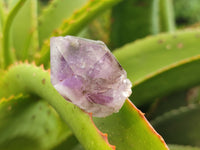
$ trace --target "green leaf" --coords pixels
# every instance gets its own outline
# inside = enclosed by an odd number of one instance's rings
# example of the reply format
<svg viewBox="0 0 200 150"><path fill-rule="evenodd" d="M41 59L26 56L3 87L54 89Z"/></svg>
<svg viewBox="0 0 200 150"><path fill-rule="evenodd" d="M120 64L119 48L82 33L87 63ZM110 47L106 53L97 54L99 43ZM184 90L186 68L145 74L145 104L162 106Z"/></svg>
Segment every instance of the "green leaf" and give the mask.
<svg viewBox="0 0 200 150"><path fill-rule="evenodd" d="M114 5L121 1L122 0L91 0L84 6L73 14L69 19L65 20L61 26L51 35L53 36L57 36L74 35L79 33L87 24L101 13L110 8ZM45 67L49 65L50 53L49 48L50 44L50 40L47 40L44 44L42 48L41 52L38 57L36 63L39 64L44 64L45 66Z"/></svg>
<svg viewBox="0 0 200 150"><path fill-rule="evenodd" d="M5 13L4 10L5 12L4 7L4 2L2 1L0 1L0 33L2 33L4 20L5 14Z"/></svg>
<svg viewBox="0 0 200 150"><path fill-rule="evenodd" d="M64 36L65 35L69 34L70 35L74 35L81 31L83 28L83 26L85 26L92 20L97 16L106 10L110 8L121 1L121 0L92 0L88 3L78 11L73 14L69 19L63 22L63 23L54 34L54 36L59 36L60 34Z"/></svg>
<svg viewBox="0 0 200 150"><path fill-rule="evenodd" d="M173 32L175 29L175 21L173 7L173 0L153 0L152 13L152 30L154 34L158 34L160 32Z"/></svg>
<svg viewBox="0 0 200 150"><path fill-rule="evenodd" d="M145 103L149 103L156 98L166 95L172 92L187 88L192 87L200 83L200 69L199 71L200 60L199 49L200 45L199 40L200 34L199 30L189 30L187 31L177 32L173 34L162 34L146 38L127 45L113 52L118 59L121 64L127 72L129 77L133 84L133 99L135 105L141 105Z"/></svg>
<svg viewBox="0 0 200 150"><path fill-rule="evenodd" d="M111 41L111 46L112 48L116 48L121 46L127 43L135 40L139 38L145 37L145 36L150 34L151 32L151 14L152 0L125 0L114 7L113 6L112 13L112 18L111 33L110 37Z"/></svg>
<svg viewBox="0 0 200 150"><path fill-rule="evenodd" d="M199 118L200 110L200 105L190 105L187 107L182 107L178 109L173 110L164 114L164 115L158 117L154 120L152 122L153 125L157 130L165 139L167 143L184 145L199 146L200 146L200 140L199 142L200 136L199 132L200 126L200 122Z"/></svg>
<svg viewBox="0 0 200 150"><path fill-rule="evenodd" d="M3 67L3 50L2 41L3 33L2 35L3 29L4 15L4 9L3 11L4 7L3 9L4 4L3 6L3 1L0 1L0 69L4 68Z"/></svg>
<svg viewBox="0 0 200 150"><path fill-rule="evenodd" d="M42 45L44 40L48 38L52 33L52 32L60 26L64 19L65 19L71 16L75 10L79 9L84 4L89 0L54 0L49 3L47 7L47 8L44 9L42 13L39 17L39 39L40 45Z"/></svg>
<svg viewBox="0 0 200 150"><path fill-rule="evenodd" d="M11 26L13 22L13 21L17 14L24 4L25 2L25 0L19 0L9 13L5 20L5 23L3 27L3 44L2 42L3 48L3 53L4 59L3 64L4 62L4 68L8 67L11 63L12 65L13 59L12 55L11 51L12 53L10 46L10 40L11 40L10 36Z"/></svg>
<svg viewBox="0 0 200 150"><path fill-rule="evenodd" d="M12 27L11 32L13 47L15 49L16 55L19 60L23 60L27 59L28 60L32 60L33 56L34 53L37 52L38 48L38 40L37 23L38 25L37 18L37 0L31 1L33 0L27 0L24 5L20 10L14 19Z"/></svg>
<svg viewBox="0 0 200 150"><path fill-rule="evenodd" d="M160 25L159 20L160 22L159 15L159 4L160 0L153 0L152 5L152 15L151 19L152 23L152 33L154 34L158 34L160 31L160 27L159 23Z"/></svg>
<svg viewBox="0 0 200 150"><path fill-rule="evenodd" d="M3 55L2 50L3 52L2 43L2 36L0 32L0 70L3 69Z"/></svg>
<svg viewBox="0 0 200 150"><path fill-rule="evenodd" d="M44 101L40 100L39 101L35 98L28 96L13 96L8 99L0 99L0 121L1 119L0 128L0 149L9 150L17 149L24 150L40 150L49 149L53 147L58 144L71 135L71 131L69 129L65 124L58 116L56 112Z"/></svg>
<svg viewBox="0 0 200 150"><path fill-rule="evenodd" d="M3 42L2 39L3 41L3 27L5 19L6 14L5 13L5 6L4 1L1 0L0 3L0 69L3 69L3 59L4 61L3 54L3 44L2 46Z"/></svg>
<svg viewBox="0 0 200 150"><path fill-rule="evenodd" d="M63 98L54 88L50 81L50 77L49 72L45 71L41 68L28 64L20 64L13 66L5 73L3 81L0 82L0 97L6 97L12 94L25 93L34 94L47 101L56 111L70 128L76 137L86 150L111 150L112 148L108 143L103 135L97 129L89 115L73 104Z"/></svg>
<svg viewBox="0 0 200 150"><path fill-rule="evenodd" d="M111 144L112 144L116 145L116 149L119 150L163 150L168 149L163 140L156 132L151 126L145 118L143 113L138 110L129 100L126 100L126 101L121 110L117 113L105 118L94 118L94 121L98 128L104 132L108 133L108 138Z"/></svg>
<svg viewBox="0 0 200 150"><path fill-rule="evenodd" d="M187 146L173 145L169 145L170 150L200 150L200 148L196 147Z"/></svg>

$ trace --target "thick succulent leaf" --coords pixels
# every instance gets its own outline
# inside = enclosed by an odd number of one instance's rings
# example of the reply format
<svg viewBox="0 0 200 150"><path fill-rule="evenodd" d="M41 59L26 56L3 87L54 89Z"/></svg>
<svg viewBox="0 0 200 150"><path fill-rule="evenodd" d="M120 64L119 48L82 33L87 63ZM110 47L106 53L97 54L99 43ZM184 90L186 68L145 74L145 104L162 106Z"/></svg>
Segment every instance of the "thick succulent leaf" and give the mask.
<svg viewBox="0 0 200 150"><path fill-rule="evenodd" d="M109 117L101 119L99 118L93 118L97 126L100 129L105 132L108 132L108 138L111 143L115 145L116 145L116 149L119 150L132 149L130 150L138 149L142 150L142 149L146 150L147 148L152 147L149 149L167 149L165 144L163 143L162 139L152 128L145 119L142 113L133 106L130 101L127 100L122 109L120 112ZM71 143L69 146L69 140L64 141L58 146L53 150L64 150L66 146L70 150L82 150L81 146L75 138L76 137L71 137ZM145 144L142 143L147 143Z"/></svg>
<svg viewBox="0 0 200 150"><path fill-rule="evenodd" d="M40 97L48 102L57 112L65 122L69 126L76 137L86 150L110 150L115 148L109 144L106 137L97 129L92 120L90 116L79 108L63 98L54 88L50 81L49 72L45 71L41 68L28 64L20 64L13 66L5 73L4 77L3 82L0 82L0 97L4 96L5 98L11 94L15 94L23 92L26 93L31 93Z"/></svg>
<svg viewBox="0 0 200 150"><path fill-rule="evenodd" d="M163 150L168 149L163 140L156 132L151 126L145 118L143 113L138 110L129 100L126 100L125 104L119 112L108 117L99 119L100 118L94 118L94 121L98 128L104 132L108 133L108 138L110 141L110 143L116 145L116 149L119 150L150 150L157 150L155 149Z"/></svg>
<svg viewBox="0 0 200 150"><path fill-rule="evenodd" d="M42 13L39 17L39 41L41 46L43 42L43 41L51 35L54 30L60 26L64 19L65 19L71 16L75 10L76 10L80 8L89 0L52 0L49 5L44 9Z"/></svg>
<svg viewBox="0 0 200 150"><path fill-rule="evenodd" d="M2 61L3 61L3 53L2 53L3 47L2 47L2 37L3 35L2 35L2 21L0 17L0 68L2 68ZM2 11L0 10L0 11ZM1 5L1 4L0 4ZM1 7L1 6L0 7ZM1 13L1 12L0 13ZM1 16L0 16L1 17Z"/></svg>
<svg viewBox="0 0 200 150"><path fill-rule="evenodd" d="M8 14L8 15L5 20L5 22L3 28L3 38L2 42L3 48L3 60L4 58L3 64L4 62L3 67L6 68L11 64L13 63L14 59L15 53L13 53L13 49L11 49L11 35L10 37L11 27L12 25L16 16L20 10L23 6L26 1L24 0L18 0L17 2L16 0L16 4L13 7Z"/></svg>
<svg viewBox="0 0 200 150"><path fill-rule="evenodd" d="M124 0L113 8L112 11L112 22L110 40L111 38L111 46L112 48L116 48L121 46L127 43L135 40L139 38L145 37L145 36L150 34L151 32L151 18L151 13L152 1L154 0Z"/></svg>
<svg viewBox="0 0 200 150"><path fill-rule="evenodd" d="M8 99L0 99L0 118L1 122L0 123L0 149L9 150L17 149L24 150L40 150L49 149L53 147L58 144L71 135L71 132L64 122L59 118L57 114L46 102L42 100L38 100L29 96L13 96Z"/></svg>
<svg viewBox="0 0 200 150"><path fill-rule="evenodd" d="M101 13L110 8L114 5L121 1L122 0L91 0L84 6L76 12L68 19L64 21L63 22L61 26L51 35L53 36L57 36L74 35L79 33L87 24ZM45 67L49 65L50 53L49 49L50 43L50 41L48 40L46 41L45 41L40 54L38 54L37 63L38 64L44 64L45 66Z"/></svg>
<svg viewBox="0 0 200 150"><path fill-rule="evenodd" d="M200 74L199 65L200 67L200 58L198 55L195 59L195 57L187 60L183 60L181 63L176 66L176 63L175 66L177 67L172 68L161 74L158 74L158 76L152 77L151 80L149 80L142 84L138 85L135 89L136 96L138 97L140 95L138 95L141 89L148 88L144 90L148 90L150 88L155 89L159 89L159 90L155 92L153 91L148 91L146 92L144 97L143 98L142 96L143 100L148 97L149 97L149 100L153 100L151 99L159 97L172 93L174 91L184 90L184 89L192 87L199 84L200 82L199 78ZM191 72L193 72L195 73L191 75ZM183 61L183 65L182 63Z"/></svg>
<svg viewBox="0 0 200 150"><path fill-rule="evenodd" d="M175 90L178 90L191 87L200 83L200 69L199 71L200 61L199 48L200 44L199 42L200 34L199 30L191 30L187 31L177 32L173 34L168 33L150 37L143 39L127 45L113 52L118 59L121 64L127 72L130 79L133 83L133 99L135 105L141 105L154 99L170 93Z"/></svg>
<svg viewBox="0 0 200 150"><path fill-rule="evenodd" d="M33 56L33 55L38 49L38 44L37 21L37 0L31 1L33 0L27 0L24 5L20 10L16 16L12 25L11 34L12 37L11 38L13 45L13 47L15 50L17 58L21 60L29 59L30 60Z"/></svg>
<svg viewBox="0 0 200 150"><path fill-rule="evenodd" d="M175 21L173 9L173 0L153 0L152 11L152 30L153 34L158 34L160 32L173 32L175 29Z"/></svg>
<svg viewBox="0 0 200 150"><path fill-rule="evenodd" d="M2 29L3 25L5 12L4 11L4 5L3 1L0 1L0 33L2 33Z"/></svg>
<svg viewBox="0 0 200 150"><path fill-rule="evenodd" d="M187 107L182 107L176 110L173 110L163 115L158 117L154 120L152 122L153 125L157 130L165 139L167 143L184 145L199 146L200 146L200 121L199 117L200 111L200 105L190 105Z"/></svg>
<svg viewBox="0 0 200 150"><path fill-rule="evenodd" d="M175 145L169 145L170 150L200 150L200 148L198 147L185 146Z"/></svg>

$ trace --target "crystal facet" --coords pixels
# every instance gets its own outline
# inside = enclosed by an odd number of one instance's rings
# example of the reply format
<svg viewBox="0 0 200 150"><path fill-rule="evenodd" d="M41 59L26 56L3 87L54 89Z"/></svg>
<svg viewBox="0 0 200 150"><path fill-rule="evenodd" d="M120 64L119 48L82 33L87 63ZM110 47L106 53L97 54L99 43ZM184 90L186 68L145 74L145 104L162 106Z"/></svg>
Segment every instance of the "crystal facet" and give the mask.
<svg viewBox="0 0 200 150"><path fill-rule="evenodd" d="M93 116L100 117L104 117L109 115L114 112L118 112L122 106L125 100L131 93L131 83L127 77L126 72L120 65L112 54L103 42L90 40L71 36L64 37L55 37L51 38L50 44L51 50L51 81L56 90L67 100L68 100L87 112L91 112Z"/></svg>

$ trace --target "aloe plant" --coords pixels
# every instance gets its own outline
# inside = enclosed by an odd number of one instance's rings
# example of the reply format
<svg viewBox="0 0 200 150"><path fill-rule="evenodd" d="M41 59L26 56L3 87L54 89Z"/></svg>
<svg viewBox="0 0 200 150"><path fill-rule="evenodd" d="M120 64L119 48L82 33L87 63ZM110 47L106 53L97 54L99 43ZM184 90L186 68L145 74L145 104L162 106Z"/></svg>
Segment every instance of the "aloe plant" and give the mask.
<svg viewBox="0 0 200 150"><path fill-rule="evenodd" d="M9 150L44 150L48 149L57 150L113 150L165 150L169 149L176 150L200 150L199 134L200 122L199 117L200 87L200 54L199 47L200 31L196 29L179 30L174 22L173 0L123 0L53 0L46 3L39 0L0 0L0 7L0 149ZM59 94L50 82L50 38L54 36L71 35L86 38L103 40L111 48L113 53L127 73L128 77L133 85L132 90L133 94L125 102L118 112L102 118L98 118L68 101ZM143 110L142 113L137 107Z"/></svg>

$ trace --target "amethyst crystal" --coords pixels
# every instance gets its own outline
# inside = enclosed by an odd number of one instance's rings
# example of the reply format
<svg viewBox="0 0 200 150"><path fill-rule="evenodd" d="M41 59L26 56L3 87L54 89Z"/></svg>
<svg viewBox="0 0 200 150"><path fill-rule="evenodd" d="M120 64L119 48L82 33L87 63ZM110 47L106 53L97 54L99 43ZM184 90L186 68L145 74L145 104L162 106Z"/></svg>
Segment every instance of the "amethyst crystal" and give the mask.
<svg viewBox="0 0 200 150"><path fill-rule="evenodd" d="M127 77L126 72L120 65L112 54L103 42L90 40L85 39L71 36L67 36L65 37L55 37L51 38L51 81L56 90L67 100L68 100L87 112L92 112L93 116L100 117L104 117L109 115L114 112L118 112L122 106L125 100L131 93L131 83Z"/></svg>

